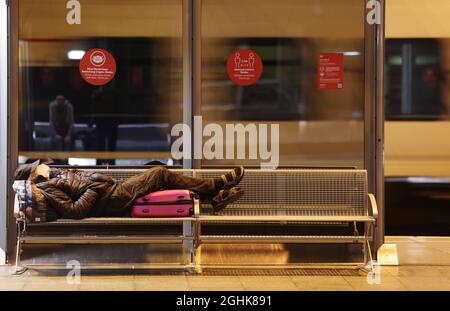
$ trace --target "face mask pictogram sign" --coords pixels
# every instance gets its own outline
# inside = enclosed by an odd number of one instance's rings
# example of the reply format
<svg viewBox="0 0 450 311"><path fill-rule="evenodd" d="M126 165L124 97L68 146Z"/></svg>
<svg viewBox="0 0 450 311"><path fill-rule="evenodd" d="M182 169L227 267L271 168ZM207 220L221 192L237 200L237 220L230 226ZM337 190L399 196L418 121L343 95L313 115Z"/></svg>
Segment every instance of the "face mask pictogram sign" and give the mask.
<svg viewBox="0 0 450 311"><path fill-rule="evenodd" d="M104 85L110 82L114 77L116 73L116 62L114 58L108 51L101 49L92 49L87 51L81 60L79 66L79 70L81 75L86 82L92 85L99 86Z"/></svg>
<svg viewBox="0 0 450 311"><path fill-rule="evenodd" d="M233 53L229 58L227 64L227 72L229 77L232 82L238 85L242 86L246 86L251 85L257 82L260 78L262 74L263 70L263 64L261 59L259 55L255 52L251 50L247 49L243 49Z"/></svg>

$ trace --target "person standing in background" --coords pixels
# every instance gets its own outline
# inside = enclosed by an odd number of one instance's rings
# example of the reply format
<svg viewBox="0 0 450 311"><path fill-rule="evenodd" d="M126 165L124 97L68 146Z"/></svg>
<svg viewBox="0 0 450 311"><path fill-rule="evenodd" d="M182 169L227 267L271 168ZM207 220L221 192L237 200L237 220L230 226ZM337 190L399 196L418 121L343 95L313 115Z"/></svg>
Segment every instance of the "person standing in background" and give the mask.
<svg viewBox="0 0 450 311"><path fill-rule="evenodd" d="M70 150L72 146L72 133L74 122L74 112L72 104L62 95L58 95L55 100L50 103L49 112L49 120L52 132L51 142L53 150Z"/></svg>

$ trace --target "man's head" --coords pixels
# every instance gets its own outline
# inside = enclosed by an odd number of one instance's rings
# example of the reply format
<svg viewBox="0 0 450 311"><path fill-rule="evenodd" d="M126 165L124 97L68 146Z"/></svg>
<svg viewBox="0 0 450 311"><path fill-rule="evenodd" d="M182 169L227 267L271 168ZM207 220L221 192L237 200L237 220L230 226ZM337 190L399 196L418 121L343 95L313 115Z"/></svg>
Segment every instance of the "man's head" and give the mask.
<svg viewBox="0 0 450 311"><path fill-rule="evenodd" d="M65 97L63 95L59 95L57 96L56 97L56 101L60 103L66 102L64 101L66 100Z"/></svg>
<svg viewBox="0 0 450 311"><path fill-rule="evenodd" d="M53 161L49 160L45 161L38 160L32 163L22 165L15 171L14 180L29 180L35 183L48 180L50 177L50 168L44 163L50 163Z"/></svg>
<svg viewBox="0 0 450 311"><path fill-rule="evenodd" d="M45 164L39 164L31 173L29 179L31 182L36 183L42 182L46 181L50 179L50 167Z"/></svg>

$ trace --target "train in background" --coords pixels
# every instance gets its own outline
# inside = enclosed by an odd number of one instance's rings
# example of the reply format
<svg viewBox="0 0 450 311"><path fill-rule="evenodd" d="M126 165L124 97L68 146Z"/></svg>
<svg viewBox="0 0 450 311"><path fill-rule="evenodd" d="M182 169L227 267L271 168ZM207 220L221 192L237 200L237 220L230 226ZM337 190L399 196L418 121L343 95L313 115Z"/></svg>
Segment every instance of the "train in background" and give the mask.
<svg viewBox="0 0 450 311"><path fill-rule="evenodd" d="M450 39L388 39L386 43L386 55L385 78L386 93L385 151L386 233L394 235L410 234L415 235L448 235L450 231Z"/></svg>

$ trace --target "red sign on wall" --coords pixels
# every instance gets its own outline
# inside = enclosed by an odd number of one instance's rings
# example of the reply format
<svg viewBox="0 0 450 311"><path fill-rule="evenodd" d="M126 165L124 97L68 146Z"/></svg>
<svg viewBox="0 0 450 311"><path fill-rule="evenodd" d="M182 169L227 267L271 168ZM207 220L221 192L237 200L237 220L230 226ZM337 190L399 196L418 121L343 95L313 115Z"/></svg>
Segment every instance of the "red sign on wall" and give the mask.
<svg viewBox="0 0 450 311"><path fill-rule="evenodd" d="M344 71L344 55L341 53L327 53L325 54L318 54L318 89L324 90L337 89L343 89Z"/></svg>
<svg viewBox="0 0 450 311"><path fill-rule="evenodd" d="M114 58L108 51L101 49L91 49L84 55L80 62L79 67L80 74L87 83L98 86L104 85L110 82L114 78L116 71L116 63Z"/></svg>
<svg viewBox="0 0 450 311"><path fill-rule="evenodd" d="M263 70L263 65L262 61L260 57L257 53L253 51L248 49L244 49L233 53L229 58L227 64L227 69L228 75L231 81L236 84L243 86L247 86L256 83L260 78L262 74Z"/></svg>

